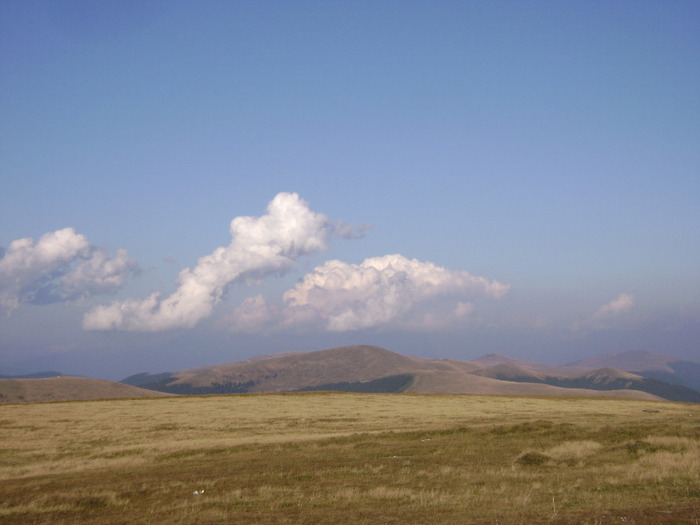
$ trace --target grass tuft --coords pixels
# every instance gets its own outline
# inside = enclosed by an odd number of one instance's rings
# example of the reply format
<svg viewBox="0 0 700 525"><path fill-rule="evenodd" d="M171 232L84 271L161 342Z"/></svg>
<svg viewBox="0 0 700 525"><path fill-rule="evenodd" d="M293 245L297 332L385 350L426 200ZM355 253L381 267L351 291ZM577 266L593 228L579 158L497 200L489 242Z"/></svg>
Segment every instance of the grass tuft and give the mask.
<svg viewBox="0 0 700 525"><path fill-rule="evenodd" d="M525 453L521 455L516 459L516 463L526 466L542 466L552 462L552 457L542 453L534 451L530 451Z"/></svg>

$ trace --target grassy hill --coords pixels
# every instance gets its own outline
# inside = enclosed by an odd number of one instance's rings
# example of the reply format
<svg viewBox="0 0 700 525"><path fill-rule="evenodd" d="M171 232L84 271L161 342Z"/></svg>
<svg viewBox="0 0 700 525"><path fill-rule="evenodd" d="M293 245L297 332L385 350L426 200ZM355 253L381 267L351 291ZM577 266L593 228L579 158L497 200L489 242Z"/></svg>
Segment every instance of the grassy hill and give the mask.
<svg viewBox="0 0 700 525"><path fill-rule="evenodd" d="M644 392L669 400L696 403L700 402L700 393L688 387L611 368L596 369L582 374L570 375L550 375L536 372L513 365L501 364L493 367L473 372L477 375L507 381L527 383L537 383L570 389L578 389L595 390L605 392L627 392L631 391Z"/></svg>
<svg viewBox="0 0 700 525"><path fill-rule="evenodd" d="M700 402L700 394L690 389L615 370L593 371L584 367L555 367L522 361L498 355L487 356L471 362L452 359L429 359L406 356L375 346L362 345L341 347L318 351L266 356L243 361L158 374L138 374L125 379L125 383L169 393L186 394L259 393L324 390L384 393L406 392L421 393L458 393L481 394L605 396Z"/></svg>
<svg viewBox="0 0 700 525"><path fill-rule="evenodd" d="M50 402L72 400L81 400L150 397L161 397L167 394L120 383L96 379L65 376L35 379L0 379L0 404L7 403L21 403Z"/></svg>
<svg viewBox="0 0 700 525"><path fill-rule="evenodd" d="M610 367L635 373L641 376L671 384L684 386L700 392L700 363L682 360L664 355L641 350L634 350L617 354L596 356L574 363L575 366L581 366L597 368Z"/></svg>

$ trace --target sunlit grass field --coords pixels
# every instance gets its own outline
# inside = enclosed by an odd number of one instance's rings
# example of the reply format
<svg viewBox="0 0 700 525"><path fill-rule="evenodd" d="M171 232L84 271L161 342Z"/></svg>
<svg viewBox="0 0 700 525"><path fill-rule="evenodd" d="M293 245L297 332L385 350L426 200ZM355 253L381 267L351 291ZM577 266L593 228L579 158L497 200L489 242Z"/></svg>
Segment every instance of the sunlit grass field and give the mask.
<svg viewBox="0 0 700 525"><path fill-rule="evenodd" d="M700 523L700 405L617 399L445 395L308 393L215 396L11 405L0 406L0 524L52 523L197 524L244 523L274 524L293 523L364 524L387 523L583 523Z"/></svg>

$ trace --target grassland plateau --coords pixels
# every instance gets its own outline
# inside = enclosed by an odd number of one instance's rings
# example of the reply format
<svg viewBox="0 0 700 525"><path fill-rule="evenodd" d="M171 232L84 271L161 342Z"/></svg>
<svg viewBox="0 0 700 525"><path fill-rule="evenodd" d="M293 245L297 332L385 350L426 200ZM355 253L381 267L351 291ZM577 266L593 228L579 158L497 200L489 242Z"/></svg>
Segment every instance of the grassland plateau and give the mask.
<svg viewBox="0 0 700 525"><path fill-rule="evenodd" d="M48 403L7 404L0 406L0 521L4 524L90 524L362 523L579 523L584 524L641 523L700 523L700 405L636 399L456 395L313 393L148 398Z"/></svg>

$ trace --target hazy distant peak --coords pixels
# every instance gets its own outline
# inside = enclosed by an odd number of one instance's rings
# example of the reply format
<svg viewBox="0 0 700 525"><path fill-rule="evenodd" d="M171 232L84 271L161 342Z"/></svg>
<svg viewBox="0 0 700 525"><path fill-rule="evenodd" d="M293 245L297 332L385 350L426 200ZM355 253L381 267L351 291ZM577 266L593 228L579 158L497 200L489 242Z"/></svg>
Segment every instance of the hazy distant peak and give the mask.
<svg viewBox="0 0 700 525"><path fill-rule="evenodd" d="M678 359L664 355L654 353L644 350L630 350L622 353L596 356L579 361L572 364L580 366L585 366L593 368L613 368L630 372L649 371L655 370L673 373L673 369L668 364L679 360Z"/></svg>

